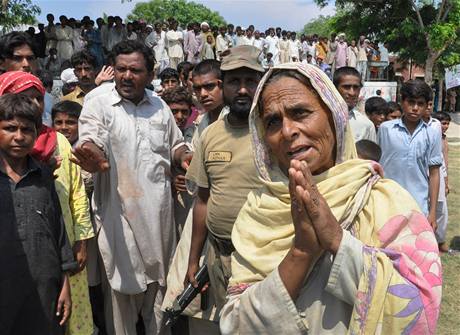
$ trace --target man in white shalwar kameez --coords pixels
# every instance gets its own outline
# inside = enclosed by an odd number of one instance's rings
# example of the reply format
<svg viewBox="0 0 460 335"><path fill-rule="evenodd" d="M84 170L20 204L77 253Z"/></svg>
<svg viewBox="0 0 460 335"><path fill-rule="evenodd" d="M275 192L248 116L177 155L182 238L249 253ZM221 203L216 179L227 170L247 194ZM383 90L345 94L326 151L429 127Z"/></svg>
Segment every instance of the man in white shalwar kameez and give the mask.
<svg viewBox="0 0 460 335"><path fill-rule="evenodd" d="M66 16L60 16L59 20L60 20L61 25L56 27L55 33L57 40L57 54L60 61L63 62L70 59L73 53L73 42L74 32L72 28L68 24L68 20Z"/></svg>
<svg viewBox="0 0 460 335"><path fill-rule="evenodd" d="M157 73L161 73L165 68L169 66L169 57L167 52L165 48L166 46L166 33L163 31L160 23L156 23L154 27L154 31L151 32L146 38L145 43L149 48L153 49L155 55L155 59L158 65Z"/></svg>
<svg viewBox="0 0 460 335"><path fill-rule="evenodd" d="M168 54L170 62L170 67L177 70L177 65L182 61L184 56L182 42L183 44L183 33L177 30L177 22L173 21L170 25L170 30L166 34L167 46L168 50Z"/></svg>
<svg viewBox="0 0 460 335"><path fill-rule="evenodd" d="M163 328L163 313L160 308L165 290L167 271L176 244L171 191L171 164L186 167L188 157L181 133L168 106L144 87L153 79L153 59L151 50L138 41L123 41L114 47L115 66L115 87L86 100L79 122L79 132L80 142L75 150L76 162L93 174L94 180L93 210L97 225L98 244L110 291L113 314L113 326L108 321L107 330L109 334L126 335L136 334L136 324L140 314L143 320L146 334L167 334L170 330Z"/></svg>

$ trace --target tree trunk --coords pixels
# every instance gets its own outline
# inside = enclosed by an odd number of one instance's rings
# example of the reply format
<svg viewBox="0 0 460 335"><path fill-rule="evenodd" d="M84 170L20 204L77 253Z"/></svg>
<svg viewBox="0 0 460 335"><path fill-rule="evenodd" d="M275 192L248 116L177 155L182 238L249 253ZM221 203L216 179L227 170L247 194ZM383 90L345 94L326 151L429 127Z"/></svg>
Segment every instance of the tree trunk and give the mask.
<svg viewBox="0 0 460 335"><path fill-rule="evenodd" d="M433 79L433 69L435 61L437 57L436 53L434 51L430 50L428 53L428 55L425 64L425 76L424 78L426 83L431 86Z"/></svg>
<svg viewBox="0 0 460 335"><path fill-rule="evenodd" d="M442 109L444 99L443 90L443 84L444 80L439 75L438 86L438 97L437 106L434 106L434 112L438 112L442 111L443 107Z"/></svg>

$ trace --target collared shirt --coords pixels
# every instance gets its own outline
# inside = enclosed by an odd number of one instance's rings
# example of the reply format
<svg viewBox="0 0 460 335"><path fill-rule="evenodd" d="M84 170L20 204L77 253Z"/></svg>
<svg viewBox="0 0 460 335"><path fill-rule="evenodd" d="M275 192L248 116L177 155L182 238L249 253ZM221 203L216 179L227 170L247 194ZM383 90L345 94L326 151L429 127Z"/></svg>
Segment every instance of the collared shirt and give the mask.
<svg viewBox="0 0 460 335"><path fill-rule="evenodd" d="M16 184L7 174L0 170L0 256L0 263L2 267L0 274L0 282L6 278L13 278L20 275L30 274L37 283L53 280L60 284L63 271L74 269L76 265L66 232L59 205L59 201L56 193L52 171L29 158L27 171Z"/></svg>
<svg viewBox="0 0 460 335"><path fill-rule="evenodd" d="M83 105L85 94L78 85L72 92L62 97L61 101L71 101L76 102L83 106Z"/></svg>
<svg viewBox="0 0 460 335"><path fill-rule="evenodd" d="M377 137L374 124L364 114L360 112L355 108L349 112L349 123L352 130L354 136L355 142L364 139L372 141L376 143L377 141Z"/></svg>
<svg viewBox="0 0 460 335"><path fill-rule="evenodd" d="M171 161L176 149L183 144L183 137L168 106L160 99L147 90L142 101L136 105L130 101L123 99L114 87L109 91L103 91L85 102L79 121L79 137L81 143L91 141L103 150L110 164L109 171L94 174L94 184L93 207L99 231L98 242L108 279L113 289L125 294L137 294L146 290L148 284L158 282L160 286L165 286L168 267L176 244L171 191Z"/></svg>
<svg viewBox="0 0 460 335"><path fill-rule="evenodd" d="M440 134L426 123L421 120L412 134L408 130L402 119L399 119L385 122L380 126L378 134L379 144L382 150L382 156L380 162L384 170L385 177L396 181L402 186L414 197L424 214L428 215L429 189L429 168L433 166L442 166L442 144Z"/></svg>

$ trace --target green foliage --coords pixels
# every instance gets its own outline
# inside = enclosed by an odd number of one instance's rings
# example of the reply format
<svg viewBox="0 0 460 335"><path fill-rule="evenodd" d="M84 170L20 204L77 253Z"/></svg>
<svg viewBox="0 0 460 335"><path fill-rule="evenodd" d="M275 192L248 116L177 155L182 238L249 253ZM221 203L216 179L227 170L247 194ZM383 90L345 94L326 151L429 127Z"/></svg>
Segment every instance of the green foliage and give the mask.
<svg viewBox="0 0 460 335"><path fill-rule="evenodd" d="M36 5L32 4L32 0L9 0L6 4L6 8L0 8L0 24L4 32L9 31L15 27L22 24L32 24L36 23L36 15L40 14L41 12L40 8Z"/></svg>
<svg viewBox="0 0 460 335"><path fill-rule="evenodd" d="M422 28L416 11L409 0L392 0L388 1L378 0L368 0L364 1L352 0L336 0L335 5L341 14L333 23L334 30L339 32L343 31L349 36L356 36L364 34L374 39L383 40L389 42L389 50L398 53L403 60L411 58L417 64L424 65L429 56L434 57L442 65L458 61L460 28L460 0L449 0L445 2L442 13L438 16L442 1L416 1L420 16L423 22ZM332 1L326 0L314 0L320 6L324 6Z"/></svg>
<svg viewBox="0 0 460 335"><path fill-rule="evenodd" d="M131 14L127 16L129 20L137 20L142 19L150 23L154 23L159 21L163 21L171 17L175 18L183 27L190 22L201 22L206 21L212 26L219 26L225 24L225 20L220 16L218 12L211 10L203 5L193 2L189 2L185 0L153 0L143 3L137 3Z"/></svg>
<svg viewBox="0 0 460 335"><path fill-rule="evenodd" d="M305 24L300 34L311 35L316 34L319 36L330 36L331 33L334 32L334 24L336 20L336 16L326 16L320 15L320 16L312 20Z"/></svg>

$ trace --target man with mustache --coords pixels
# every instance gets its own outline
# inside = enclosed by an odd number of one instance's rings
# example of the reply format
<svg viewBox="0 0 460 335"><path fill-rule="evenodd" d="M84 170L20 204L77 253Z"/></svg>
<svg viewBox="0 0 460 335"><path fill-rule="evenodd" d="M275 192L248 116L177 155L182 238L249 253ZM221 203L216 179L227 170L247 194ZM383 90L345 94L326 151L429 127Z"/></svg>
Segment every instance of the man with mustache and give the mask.
<svg viewBox="0 0 460 335"><path fill-rule="evenodd" d="M222 52L222 62L221 66L224 103L229 107L229 113L212 124L202 133L186 178L198 186L197 195L193 211L193 228L191 246L185 285L189 282L197 286L195 275L199 267L199 260L205 241L208 241L209 249L206 257L210 276L211 297L217 308L215 315L219 316L219 311L225 302L227 284L230 277L230 255L233 249L230 237L234 222L249 192L261 185L259 181L254 163L248 124L248 117L255 91L264 71L258 60L260 50L252 46L238 46ZM214 322L210 327L218 332L218 323ZM206 333L212 333L211 329L207 329ZM194 86L196 86L194 73Z"/></svg>
<svg viewBox="0 0 460 335"><path fill-rule="evenodd" d="M95 84L97 62L96 58L90 53L86 50L82 50L72 55L71 59L71 63L74 70L75 75L78 79L78 84L74 91L64 96L61 100L68 100L76 102L83 106L84 97L87 93L96 87L96 82Z"/></svg>
<svg viewBox="0 0 460 335"><path fill-rule="evenodd" d="M136 334L136 324L141 314L146 334L160 334L163 316L160 305L164 295L168 268L176 243L176 235L173 217L173 207L171 191L171 165L187 169L190 158L181 133L168 106L145 87L152 82L154 63L152 50L138 41L124 41L115 45L112 50L114 58L115 87L86 100L79 121L79 143L75 151L76 161L85 170L92 173L94 181L93 210L98 232L97 240L104 267L102 278L108 289L108 295L105 299L107 309L112 307L112 314L107 319L107 334Z"/></svg>

